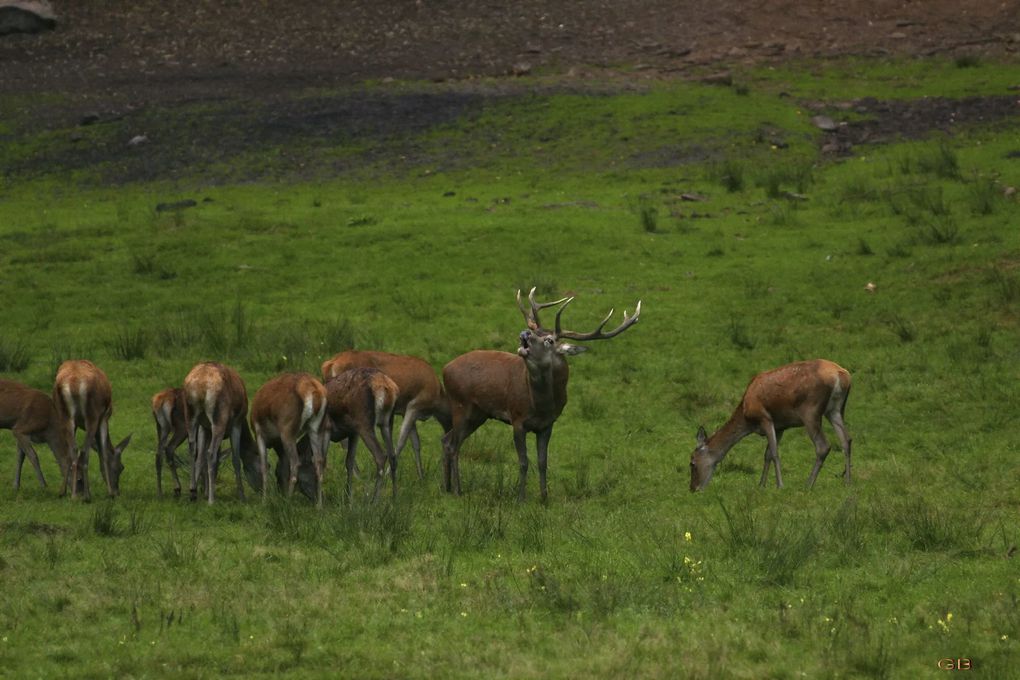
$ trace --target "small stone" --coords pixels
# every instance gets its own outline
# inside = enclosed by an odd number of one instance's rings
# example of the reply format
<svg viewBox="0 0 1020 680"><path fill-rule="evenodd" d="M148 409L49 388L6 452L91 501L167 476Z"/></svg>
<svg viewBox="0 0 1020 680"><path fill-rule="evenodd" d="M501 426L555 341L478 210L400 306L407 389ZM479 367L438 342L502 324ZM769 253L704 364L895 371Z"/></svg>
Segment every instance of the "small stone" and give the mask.
<svg viewBox="0 0 1020 680"><path fill-rule="evenodd" d="M134 136L128 143L129 146L138 146L147 143L149 140L147 136L143 134Z"/></svg>
<svg viewBox="0 0 1020 680"><path fill-rule="evenodd" d="M511 74L517 77L525 76L530 74L532 69L532 65L526 62L516 62L511 68Z"/></svg>
<svg viewBox="0 0 1020 680"><path fill-rule="evenodd" d="M830 117L823 115L816 115L811 118L811 123L817 127L817 128L827 132L834 131L839 127Z"/></svg>
<svg viewBox="0 0 1020 680"><path fill-rule="evenodd" d="M877 292L876 291L877 287L876 286L873 282L868 282L865 286L864 288L866 292L871 293Z"/></svg>
<svg viewBox="0 0 1020 680"><path fill-rule="evenodd" d="M731 86L733 82L732 75L728 70L707 75L699 79L701 83L712 85Z"/></svg>

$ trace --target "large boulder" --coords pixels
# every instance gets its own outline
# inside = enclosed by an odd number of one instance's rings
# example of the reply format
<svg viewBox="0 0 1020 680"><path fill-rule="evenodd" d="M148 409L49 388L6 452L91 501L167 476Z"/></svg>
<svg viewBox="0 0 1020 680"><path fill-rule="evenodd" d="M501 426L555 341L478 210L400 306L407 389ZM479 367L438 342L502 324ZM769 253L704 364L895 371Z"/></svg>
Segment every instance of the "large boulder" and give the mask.
<svg viewBox="0 0 1020 680"><path fill-rule="evenodd" d="M56 24L56 17L49 2L42 0L0 0L0 36L12 33L34 33L53 29Z"/></svg>

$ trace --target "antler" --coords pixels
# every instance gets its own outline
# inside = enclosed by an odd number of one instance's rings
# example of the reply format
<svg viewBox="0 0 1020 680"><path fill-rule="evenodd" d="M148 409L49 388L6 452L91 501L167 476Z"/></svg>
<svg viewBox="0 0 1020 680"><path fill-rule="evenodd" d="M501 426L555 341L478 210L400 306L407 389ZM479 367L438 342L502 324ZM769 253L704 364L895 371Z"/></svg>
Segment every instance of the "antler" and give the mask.
<svg viewBox="0 0 1020 680"><path fill-rule="evenodd" d="M542 328L538 316L538 312L542 309L562 304L565 307L574 298L566 297L552 302L540 303L535 300L535 293L536 289L534 286L530 291L528 297L530 305L530 312L524 308L521 298L521 290L519 289L516 296L517 304L531 330L538 330ZM557 335L559 327L559 311L556 318Z"/></svg>
<svg viewBox="0 0 1020 680"><path fill-rule="evenodd" d="M587 333L582 333L561 329L560 315L567 304L563 305L557 313L555 325L555 333L558 338L565 338L580 341L603 339L609 339L621 333L638 321L641 309L641 301L638 301L634 315L629 317L625 310L622 324L615 329L607 333L603 333L603 329L612 316L615 310L611 310L594 331ZM567 303L573 299L569 298Z"/></svg>

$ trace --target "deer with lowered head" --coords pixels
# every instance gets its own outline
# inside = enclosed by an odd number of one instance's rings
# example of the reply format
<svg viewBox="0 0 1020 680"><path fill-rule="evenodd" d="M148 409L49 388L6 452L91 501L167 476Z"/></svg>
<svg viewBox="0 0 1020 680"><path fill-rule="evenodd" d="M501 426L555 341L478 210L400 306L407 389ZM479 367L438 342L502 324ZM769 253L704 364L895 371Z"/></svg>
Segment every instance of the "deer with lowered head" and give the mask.
<svg viewBox="0 0 1020 680"><path fill-rule="evenodd" d="M248 399L244 382L234 369L217 362L202 362L193 367L186 377L182 386L185 396L189 448L192 464L190 495L192 500L197 500L198 475L205 473L208 504L213 504L215 499L215 485L220 446L225 437L229 435L232 451L232 460L239 499L244 500L242 472L256 490L261 490L263 482L257 463L256 446L247 422Z"/></svg>
<svg viewBox="0 0 1020 680"><path fill-rule="evenodd" d="M155 457L155 463L158 497L162 497L162 474L164 461L169 465L174 481L174 495L178 498L181 494L181 483L178 475L175 451L188 437L188 430L185 415L186 406L184 393L181 388L167 388L154 395L151 402L151 408L157 428L157 445Z"/></svg>
<svg viewBox="0 0 1020 680"><path fill-rule="evenodd" d="M284 373L270 380L257 391L252 402L251 421L259 453L259 469L263 480L262 491L265 500L267 492L267 446L276 448L281 458L286 457L286 495L290 498L297 483L301 466L297 441L305 436L309 440L315 476L315 499L317 507L322 508L322 480L325 468L325 456L329 441L329 423L326 419L327 393L323 384L307 373Z"/></svg>
<svg viewBox="0 0 1020 680"><path fill-rule="evenodd" d="M11 380L0 380L0 429L10 429L17 443L17 458L14 487L19 490L24 459L28 458L34 469L41 487L47 487L33 443L46 443L53 453L62 475L66 475L70 459L70 446L66 436L66 428L56 409L52 397L44 392Z"/></svg>
<svg viewBox="0 0 1020 680"><path fill-rule="evenodd" d="M131 440L131 434L116 446L110 444L109 421L112 414L112 386L106 374L93 363L86 360L70 360L62 363L56 373L53 395L53 399L58 416L63 425L70 455L69 464L65 472L61 495L65 493L69 480L76 480L71 485L72 500L77 497L80 480L85 500L91 499L88 470L89 451L95 446L99 454L101 472L111 497L119 496L119 480L123 470L122 453ZM83 447L77 448L75 434L78 428L86 430Z"/></svg>
<svg viewBox="0 0 1020 680"><path fill-rule="evenodd" d="M403 419L393 453L398 457L409 439L414 452L418 478L424 479L420 440L416 425L417 421L435 417L446 433L451 427L449 411L446 395L432 366L418 357L375 351L349 350L336 355L322 364L321 369L324 381L335 376L348 369L357 367L374 368L381 371L397 385L398 393L393 414L402 415Z"/></svg>
<svg viewBox="0 0 1020 680"><path fill-rule="evenodd" d="M851 478L851 439L844 422L844 413L851 386L850 373L831 361L818 359L792 363L757 375L750 382L740 403L728 421L711 436L707 436L704 427L699 428L696 447L691 458L691 491L703 490L709 482L717 465L735 444L752 432L767 439L760 485L766 485L770 465L774 464L777 487L783 487L778 448L784 430L802 425L815 446L816 460L807 484L812 487L831 447L822 431L822 417L827 418L835 430L845 455L844 482L849 485Z"/></svg>
<svg viewBox="0 0 1020 680"><path fill-rule="evenodd" d="M353 479L355 464L355 440L359 435L373 455L376 465L376 474L372 501L376 499L382 484L386 466L388 462L395 496L397 461L394 453L392 437L393 412L399 390L396 384L380 370L372 368L351 368L325 382L330 433L330 439L335 442L347 439L346 469L347 473L346 492L349 502L353 502ZM376 427L382 433L385 447L381 445L375 434Z"/></svg>
<svg viewBox="0 0 1020 680"><path fill-rule="evenodd" d="M443 380L449 400L453 426L444 438L444 485L446 491L460 494L459 450L464 440L488 419L495 419L510 424L519 461L518 499L524 501L528 466L526 436L533 431L536 435L541 499L547 501L547 454L553 426L566 405L569 370L566 357L585 351L586 347L567 344L564 340L588 341L610 339L625 331L638 321L641 309L640 300L632 317L625 312L622 323L612 331L602 331L614 313L612 309L593 332L583 333L562 329L561 314L574 298L568 297L545 303L536 302L534 287L528 295L530 309L525 308L518 290L517 302L528 328L520 333L520 345L515 353L485 350L476 350L455 358L443 368ZM553 329L542 326L539 316L541 309L558 306Z"/></svg>

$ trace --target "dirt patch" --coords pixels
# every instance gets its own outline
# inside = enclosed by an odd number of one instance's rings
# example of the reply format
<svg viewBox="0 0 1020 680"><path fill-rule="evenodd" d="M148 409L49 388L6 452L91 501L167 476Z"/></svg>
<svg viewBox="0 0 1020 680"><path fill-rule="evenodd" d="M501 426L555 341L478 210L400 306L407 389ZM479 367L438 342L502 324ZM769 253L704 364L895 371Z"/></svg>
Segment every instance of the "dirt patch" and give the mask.
<svg viewBox="0 0 1020 680"><path fill-rule="evenodd" d="M942 53L1008 56L1020 51L1020 14L1012 3L995 0L930 0L894 3L883 0L756 0L718 0L712 3L678 3L672 0L516 0L512 2L448 2L444 0L351 0L341 3L298 0L228 3L210 0L168 4L160 0L106 3L54 0L58 29L39 35L13 35L0 39L0 90L8 93L61 92L81 102L127 102L135 104L240 96L266 98L312 86L335 86L386 78L439 80L528 73L549 69L578 75L622 66L639 69L637 77L691 71L724 61L732 63L848 55L913 55Z"/></svg>
<svg viewBox="0 0 1020 680"><path fill-rule="evenodd" d="M822 153L841 155L851 155L855 146L918 139L940 132L950 135L963 126L974 125L991 125L1006 120L1015 120L1020 113L1020 96L990 96L953 99L930 97L913 100L899 100L881 101L871 98L840 104L831 117L838 121L839 111L851 111L867 118L837 123L836 129L826 133L820 141ZM824 110L832 107L823 103L813 103L806 108Z"/></svg>

